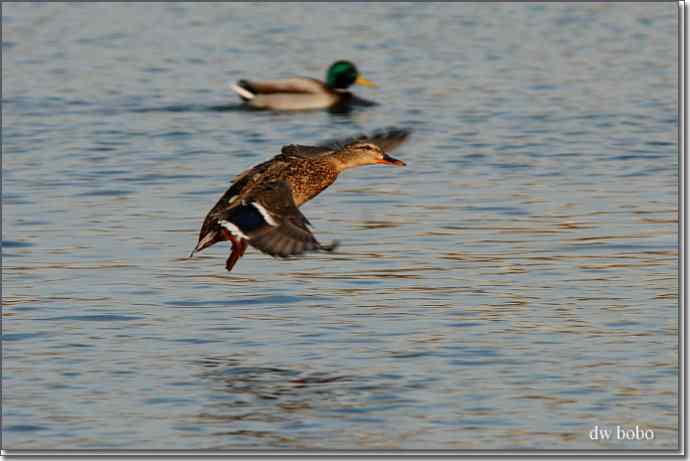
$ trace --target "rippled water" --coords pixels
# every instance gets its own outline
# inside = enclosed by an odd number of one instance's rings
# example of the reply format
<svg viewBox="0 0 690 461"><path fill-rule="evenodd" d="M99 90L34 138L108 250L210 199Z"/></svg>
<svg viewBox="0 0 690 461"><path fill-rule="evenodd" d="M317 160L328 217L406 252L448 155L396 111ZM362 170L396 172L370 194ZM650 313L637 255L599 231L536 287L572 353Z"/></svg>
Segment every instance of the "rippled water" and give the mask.
<svg viewBox="0 0 690 461"><path fill-rule="evenodd" d="M675 4L387 4L365 5L5 4L2 10L3 445L5 449L161 449L306 448L336 449L675 448L678 443L678 288L677 17ZM412 126L415 135L395 153L409 164L405 170L375 166L350 171L303 210L321 241L341 240L339 251L280 262L251 249L230 274L223 269L228 246L218 245L188 260L202 219L236 173L276 153L283 144L317 142L386 126ZM242 77L321 76L329 63L349 57L381 88L357 93L381 104L347 114L243 112L225 84ZM593 426L638 426L655 431L652 442L590 441Z"/></svg>

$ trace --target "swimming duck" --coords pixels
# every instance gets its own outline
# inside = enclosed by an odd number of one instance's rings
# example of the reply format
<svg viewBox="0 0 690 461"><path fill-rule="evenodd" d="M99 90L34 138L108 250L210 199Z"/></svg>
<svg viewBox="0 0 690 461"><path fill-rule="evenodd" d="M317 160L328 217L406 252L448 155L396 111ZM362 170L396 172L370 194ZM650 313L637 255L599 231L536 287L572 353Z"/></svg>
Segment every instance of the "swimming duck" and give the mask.
<svg viewBox="0 0 690 461"><path fill-rule="evenodd" d="M297 256L309 251L332 251L338 243L323 245L318 242L309 228L310 223L298 208L331 185L343 170L370 164L380 164L404 166L404 162L394 158L386 153L404 142L409 135L409 130L389 129L338 141L330 141L320 146L288 145L283 147L280 154L243 172L233 179L230 187L206 216L200 231L197 245L190 256L220 241L231 241L231 252L226 261L226 268L229 272L243 255L249 245L274 257Z"/></svg>
<svg viewBox="0 0 690 461"><path fill-rule="evenodd" d="M283 110L297 110L320 109L342 107L350 105L371 105L376 104L358 97L346 89L355 84L371 87L377 86L363 77L354 64L348 61L343 60L334 62L328 69L325 83L316 79L304 77L295 77L283 80L273 80L259 81L241 80L230 86L249 107L260 109Z"/></svg>

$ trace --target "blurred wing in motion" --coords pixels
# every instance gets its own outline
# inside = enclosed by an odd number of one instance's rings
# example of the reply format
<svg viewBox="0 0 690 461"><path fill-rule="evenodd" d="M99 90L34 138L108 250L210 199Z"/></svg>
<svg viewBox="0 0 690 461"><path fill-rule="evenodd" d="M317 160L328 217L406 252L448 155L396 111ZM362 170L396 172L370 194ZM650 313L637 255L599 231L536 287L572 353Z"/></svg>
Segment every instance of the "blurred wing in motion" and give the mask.
<svg viewBox="0 0 690 461"><path fill-rule="evenodd" d="M403 128L390 127L374 131L369 134L361 134L347 138L330 140L319 144L320 146L329 148L333 150L337 150L348 144L355 142L369 142L377 145L386 152L392 151L407 140L411 134L411 130Z"/></svg>

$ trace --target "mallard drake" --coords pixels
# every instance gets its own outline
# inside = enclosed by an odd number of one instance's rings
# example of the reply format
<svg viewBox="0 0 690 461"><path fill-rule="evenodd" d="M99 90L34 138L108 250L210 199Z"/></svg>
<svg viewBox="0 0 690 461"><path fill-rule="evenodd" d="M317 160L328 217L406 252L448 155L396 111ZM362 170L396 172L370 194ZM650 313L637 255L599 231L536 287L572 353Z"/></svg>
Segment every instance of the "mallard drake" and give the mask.
<svg viewBox="0 0 690 461"><path fill-rule="evenodd" d="M375 103L357 97L346 89L355 84L371 87L377 86L362 76L353 63L343 60L333 63L328 69L325 82L306 77L295 77L283 80L273 80L259 81L241 80L230 86L249 107L260 109L283 110L297 110L320 109L340 107L351 105L371 105Z"/></svg>
<svg viewBox="0 0 690 461"><path fill-rule="evenodd" d="M206 216L200 231L197 245L190 256L220 241L227 240L231 242L231 252L226 262L226 269L230 272L249 245L269 255L282 258L300 255L309 251L332 251L337 244L321 245L308 227L309 222L297 207L310 200L332 184L341 172L347 169L370 164L380 164L404 166L404 162L394 158L386 153L404 142L409 135L409 130L389 129L368 135L363 135L343 140L330 141L320 146L288 145L283 147L280 154L243 172L233 179L230 187Z"/></svg>

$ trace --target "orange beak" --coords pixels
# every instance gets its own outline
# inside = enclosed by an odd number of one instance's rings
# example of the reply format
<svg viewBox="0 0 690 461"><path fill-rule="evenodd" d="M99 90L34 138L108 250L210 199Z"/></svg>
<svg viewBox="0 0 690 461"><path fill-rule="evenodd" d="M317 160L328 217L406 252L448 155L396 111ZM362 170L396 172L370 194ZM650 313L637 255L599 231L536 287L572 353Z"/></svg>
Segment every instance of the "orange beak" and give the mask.
<svg viewBox="0 0 690 461"><path fill-rule="evenodd" d="M406 163L398 159L396 159L384 153L384 154L383 158L377 161L377 163L384 164L394 165L399 166L406 166Z"/></svg>
<svg viewBox="0 0 690 461"><path fill-rule="evenodd" d="M359 74L358 75L354 83L358 85L359 85L372 88L376 88L379 86L378 85L365 78L363 75Z"/></svg>

